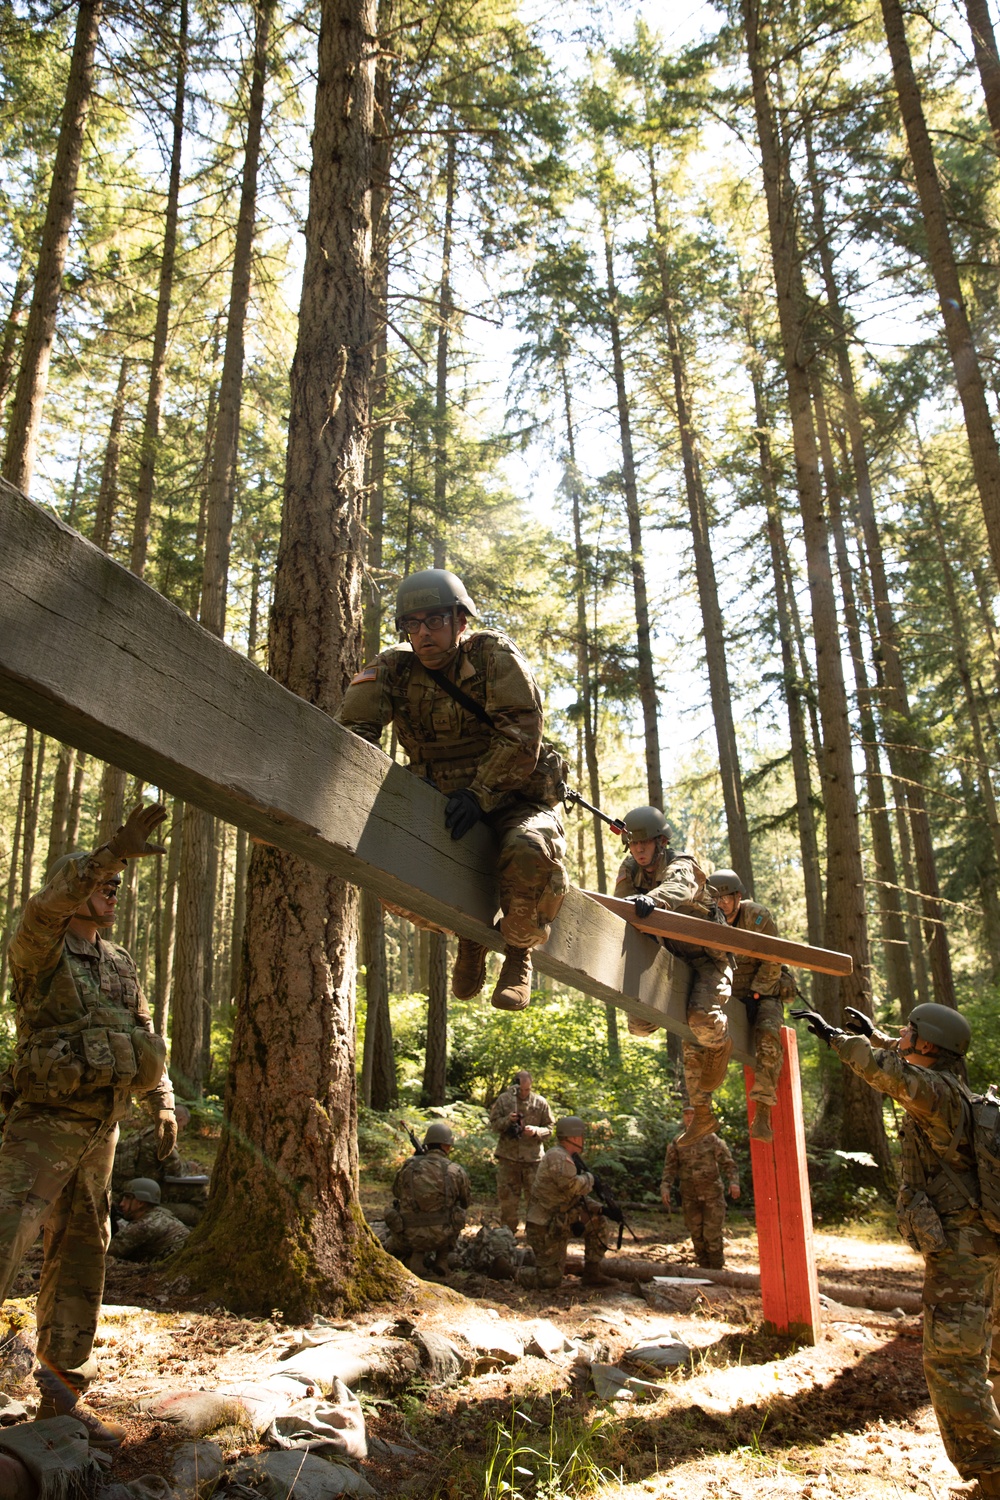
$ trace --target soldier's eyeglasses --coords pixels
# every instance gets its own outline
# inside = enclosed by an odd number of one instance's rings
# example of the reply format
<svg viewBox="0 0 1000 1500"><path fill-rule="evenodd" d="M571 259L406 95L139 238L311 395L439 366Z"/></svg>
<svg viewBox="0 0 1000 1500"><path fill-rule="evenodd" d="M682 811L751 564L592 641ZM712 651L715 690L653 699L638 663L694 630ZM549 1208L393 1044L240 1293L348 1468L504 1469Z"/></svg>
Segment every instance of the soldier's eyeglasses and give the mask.
<svg viewBox="0 0 1000 1500"><path fill-rule="evenodd" d="M451 619L451 612L443 613L426 614L421 620L413 617L402 617L399 622L402 631L409 636L416 636L422 627L426 627L431 633L437 630Z"/></svg>
<svg viewBox="0 0 1000 1500"><path fill-rule="evenodd" d="M117 878L108 881L99 886L98 891L109 898L117 895L121 884L121 879Z"/></svg>

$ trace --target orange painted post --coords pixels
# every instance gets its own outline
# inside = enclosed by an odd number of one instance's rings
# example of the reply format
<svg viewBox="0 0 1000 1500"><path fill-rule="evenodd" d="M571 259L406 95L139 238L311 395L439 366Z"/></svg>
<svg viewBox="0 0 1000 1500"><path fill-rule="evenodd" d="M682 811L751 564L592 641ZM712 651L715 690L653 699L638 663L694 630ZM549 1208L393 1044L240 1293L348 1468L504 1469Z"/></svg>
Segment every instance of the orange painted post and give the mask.
<svg viewBox="0 0 1000 1500"><path fill-rule="evenodd" d="M815 1344L821 1321L798 1062L796 1032L790 1027L781 1028L784 1063L777 1088L777 1104L772 1113L774 1139L771 1144L750 1140L764 1319L775 1330ZM749 1117L752 1122L755 1105L749 1098L755 1075L749 1066L745 1070Z"/></svg>

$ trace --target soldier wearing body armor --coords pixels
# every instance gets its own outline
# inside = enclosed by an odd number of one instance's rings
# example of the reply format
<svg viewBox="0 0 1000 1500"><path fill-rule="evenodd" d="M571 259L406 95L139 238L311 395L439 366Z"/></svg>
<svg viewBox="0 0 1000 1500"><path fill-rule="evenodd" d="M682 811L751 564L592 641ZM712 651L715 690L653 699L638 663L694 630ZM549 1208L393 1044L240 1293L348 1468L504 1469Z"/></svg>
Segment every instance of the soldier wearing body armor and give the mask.
<svg viewBox="0 0 1000 1500"><path fill-rule="evenodd" d="M12 1067L2 1082L7 1112L0 1154L0 1297L8 1296L26 1251L44 1227L44 1253L36 1311L40 1419L71 1411L87 1427L92 1443L109 1447L119 1443L125 1429L102 1422L77 1401L97 1373L92 1351L103 1291L108 1235L108 1190L119 1126L133 1095L142 1097L155 1123L159 1152L165 1159L177 1142L172 1090L164 1067L165 1045L154 1029L131 956L105 936L113 924L121 873L128 859L165 852L148 840L167 815L165 807L137 807L110 840L93 853L77 852L55 861L45 888L27 902L9 948L18 1043Z"/></svg>
<svg viewBox="0 0 1000 1500"><path fill-rule="evenodd" d="M711 1107L711 1095L723 1081L732 1050L725 1005L730 995L733 962L729 954L680 942L660 940L690 967L694 976L685 1014L696 1041L683 1043L685 1083L694 1114L682 1139L687 1145L714 1130L718 1124ZM648 915L657 907L720 922L722 918L707 886L707 877L693 857L670 848L671 832L661 811L651 807L634 808L626 817L624 839L628 852L619 870L614 894L634 899L637 916ZM629 1031L644 1036L658 1028L653 1024L629 1020Z"/></svg>
<svg viewBox="0 0 1000 1500"><path fill-rule="evenodd" d="M972 1029L964 1017L951 1008L935 1004L920 1004L895 1040L877 1030L867 1015L847 1007L844 1031L834 1027L815 1011L793 1012L872 1088L895 1099L903 1108L901 1178L897 1207L901 1235L925 1258L923 1337L924 1372L945 1449L964 1479L977 1480L983 1495L1000 1497L1000 1420L989 1377L999 1369L992 1352L993 1299L1000 1254L1000 1242L981 1218L969 1092L962 1076Z"/></svg>
<svg viewBox="0 0 1000 1500"><path fill-rule="evenodd" d="M517 1235L520 1201L522 1192L527 1206L536 1173L543 1154L543 1144L551 1135L555 1119L548 1101L542 1096L533 1092L531 1073L520 1071L512 1085L498 1096L490 1110L490 1127L499 1137L496 1151L497 1167L497 1190L503 1224Z"/></svg>
<svg viewBox="0 0 1000 1500"><path fill-rule="evenodd" d="M754 1083L749 1095L756 1106L749 1133L752 1138L765 1142L772 1142L771 1112L777 1101L777 1084L783 1061L780 1034L784 1016L784 994L795 995L794 982L778 961L736 955L732 991L733 997L746 1007L751 1028L755 1055ZM772 915L763 905L745 898L742 880L734 870L716 870L710 878L709 887L728 925L769 936L778 936L777 926Z"/></svg>
<svg viewBox="0 0 1000 1500"><path fill-rule="evenodd" d="M722 1139L713 1131L689 1145L682 1144L683 1137L671 1141L667 1148L661 1182L661 1200L669 1213L671 1206L671 1187L679 1182L684 1219L691 1236L696 1263L705 1267L719 1269L724 1266L724 1247L723 1232L726 1210L725 1192L722 1179L724 1172L729 1195L735 1202L740 1196L739 1176L731 1153ZM683 1110L684 1126L689 1128L694 1111L688 1106Z"/></svg>
<svg viewBox="0 0 1000 1500"><path fill-rule="evenodd" d="M127 1183L119 1205L126 1223L116 1231L110 1242L108 1253L118 1259L141 1262L162 1260L175 1253L187 1240L191 1230L161 1205L160 1185L153 1179L138 1177Z"/></svg>
<svg viewBox="0 0 1000 1500"><path fill-rule="evenodd" d="M604 1287L613 1283L601 1272L601 1262L606 1254L611 1234L599 1200L591 1196L595 1177L581 1166L586 1124L580 1117L565 1117L556 1123L557 1144L545 1154L536 1173L526 1215L526 1236L535 1258L535 1265L518 1270L515 1278L519 1284L532 1289L554 1289L562 1283L569 1238L582 1227L585 1251L584 1283Z"/></svg>
<svg viewBox="0 0 1000 1500"><path fill-rule="evenodd" d="M567 889L564 828L556 809L562 799L565 761L542 740L543 716L539 693L527 663L511 640L494 630L466 631L477 611L460 579L443 569L429 569L406 578L397 591L396 623L405 643L387 649L353 678L336 718L347 728L377 745L387 724L393 723L413 773L431 782L445 797L444 820L454 839L462 838L481 820L498 836L499 927L506 944L504 961L491 1003L502 1010L522 1011L531 1001L531 950L544 942ZM455 998L468 999L479 993L485 981L486 948L462 937L451 982Z"/></svg>
<svg viewBox="0 0 1000 1500"><path fill-rule="evenodd" d="M454 1250L463 1227L471 1196L470 1178L464 1168L449 1160L454 1143L453 1131L445 1122L432 1122L425 1134L422 1153L410 1157L397 1174L393 1187L394 1201L384 1218L391 1234L387 1248L419 1276L427 1275L425 1256L433 1251L433 1271L440 1275L448 1274L448 1253Z"/></svg>

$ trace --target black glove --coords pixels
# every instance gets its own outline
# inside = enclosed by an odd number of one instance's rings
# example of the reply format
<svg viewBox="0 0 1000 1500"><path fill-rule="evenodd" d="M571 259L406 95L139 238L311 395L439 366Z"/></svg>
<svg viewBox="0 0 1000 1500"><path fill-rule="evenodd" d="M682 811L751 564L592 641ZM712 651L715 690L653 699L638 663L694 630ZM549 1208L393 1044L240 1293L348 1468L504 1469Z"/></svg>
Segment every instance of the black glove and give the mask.
<svg viewBox="0 0 1000 1500"><path fill-rule="evenodd" d="M574 1153L571 1158L577 1170L577 1175L584 1174L587 1170L581 1153Z"/></svg>
<svg viewBox="0 0 1000 1500"><path fill-rule="evenodd" d="M652 914L656 909L656 904L651 896L644 894L639 894L634 899L634 909L637 917L641 918L645 918Z"/></svg>
<svg viewBox="0 0 1000 1500"><path fill-rule="evenodd" d="M449 795L446 802L445 819L446 826L450 831L453 840L462 839L483 817L483 811L474 793L466 787Z"/></svg>
<svg viewBox="0 0 1000 1500"><path fill-rule="evenodd" d="M805 1020L809 1031L829 1046L832 1038L836 1033L838 1028L831 1026L818 1012L806 1010L789 1012L792 1018Z"/></svg>
<svg viewBox="0 0 1000 1500"><path fill-rule="evenodd" d="M863 1036L869 1039L873 1036L876 1029L872 1019L864 1013L851 1007L846 1007L844 1012L845 1018L844 1029L855 1035Z"/></svg>

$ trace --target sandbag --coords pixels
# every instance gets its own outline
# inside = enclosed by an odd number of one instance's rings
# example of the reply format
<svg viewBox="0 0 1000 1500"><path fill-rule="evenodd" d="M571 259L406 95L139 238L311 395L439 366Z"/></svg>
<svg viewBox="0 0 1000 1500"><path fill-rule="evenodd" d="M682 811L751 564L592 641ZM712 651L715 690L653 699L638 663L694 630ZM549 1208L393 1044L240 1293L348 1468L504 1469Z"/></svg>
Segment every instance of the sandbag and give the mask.
<svg viewBox="0 0 1000 1500"><path fill-rule="evenodd" d="M341 1494L375 1498L376 1492L365 1478L343 1465L335 1464L306 1453L279 1451L245 1460L228 1471L229 1482L246 1486L268 1500L336 1500Z"/></svg>
<svg viewBox="0 0 1000 1500"><path fill-rule="evenodd" d="M367 1447L365 1422L360 1402L341 1381L335 1380L329 1399L307 1398L293 1405L290 1410L275 1417L263 1437L280 1449L313 1452L319 1454L337 1453L356 1459L367 1457Z"/></svg>

